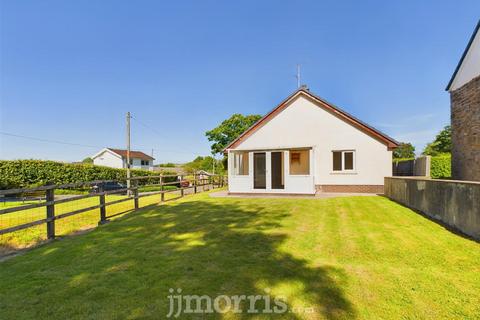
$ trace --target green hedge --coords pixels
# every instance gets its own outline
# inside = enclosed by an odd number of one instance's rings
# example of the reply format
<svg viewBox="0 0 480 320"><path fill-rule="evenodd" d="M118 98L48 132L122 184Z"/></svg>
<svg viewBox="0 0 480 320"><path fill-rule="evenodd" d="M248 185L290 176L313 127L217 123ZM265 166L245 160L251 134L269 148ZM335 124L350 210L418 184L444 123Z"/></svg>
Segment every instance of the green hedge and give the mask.
<svg viewBox="0 0 480 320"><path fill-rule="evenodd" d="M0 189L21 188L43 185L48 182L55 184L63 184L99 180L124 180L126 177L126 169L118 169L100 166L95 166L91 164L69 164L52 161L32 160L14 160L12 161L0 160ZM142 170L132 170L132 176L150 176L159 175L159 172L153 172ZM147 183L147 180L141 180L142 184ZM165 174L171 174L173 173L163 172ZM159 179L155 179L157 184Z"/></svg>
<svg viewBox="0 0 480 320"><path fill-rule="evenodd" d="M403 162L414 160L416 158L394 158L393 161L394 163L398 163Z"/></svg>
<svg viewBox="0 0 480 320"><path fill-rule="evenodd" d="M432 156L431 159L431 177L434 178L440 179L445 178L450 178L451 176L451 155L449 154L444 154L446 155L436 156Z"/></svg>

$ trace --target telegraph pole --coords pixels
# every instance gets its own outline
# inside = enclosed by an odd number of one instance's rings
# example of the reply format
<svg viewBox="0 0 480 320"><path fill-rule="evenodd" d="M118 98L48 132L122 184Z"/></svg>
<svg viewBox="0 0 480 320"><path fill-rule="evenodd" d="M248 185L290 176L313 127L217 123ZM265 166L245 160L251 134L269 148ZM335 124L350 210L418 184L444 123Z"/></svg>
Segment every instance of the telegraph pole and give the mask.
<svg viewBox="0 0 480 320"><path fill-rule="evenodd" d="M127 188L130 188L131 184L130 177L131 179L130 158L130 121L131 117L130 112L127 112L126 117L126 135L127 155ZM130 190L127 191L128 195L132 194L131 193Z"/></svg>

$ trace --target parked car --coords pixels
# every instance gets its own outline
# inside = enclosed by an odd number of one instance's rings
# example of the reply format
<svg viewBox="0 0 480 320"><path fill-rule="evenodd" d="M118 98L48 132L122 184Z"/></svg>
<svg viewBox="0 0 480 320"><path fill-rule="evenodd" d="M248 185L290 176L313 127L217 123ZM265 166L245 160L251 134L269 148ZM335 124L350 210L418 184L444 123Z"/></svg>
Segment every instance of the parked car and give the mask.
<svg viewBox="0 0 480 320"><path fill-rule="evenodd" d="M126 186L120 183L116 182L104 182L102 183L96 184L92 186L91 193L98 193L101 191L99 190L108 191L112 191L117 190L124 189L127 187ZM119 193L122 194L126 194L126 190L125 192Z"/></svg>
<svg viewBox="0 0 480 320"><path fill-rule="evenodd" d="M190 181L188 180L184 180L180 181L180 187L182 188L189 187L190 185Z"/></svg>

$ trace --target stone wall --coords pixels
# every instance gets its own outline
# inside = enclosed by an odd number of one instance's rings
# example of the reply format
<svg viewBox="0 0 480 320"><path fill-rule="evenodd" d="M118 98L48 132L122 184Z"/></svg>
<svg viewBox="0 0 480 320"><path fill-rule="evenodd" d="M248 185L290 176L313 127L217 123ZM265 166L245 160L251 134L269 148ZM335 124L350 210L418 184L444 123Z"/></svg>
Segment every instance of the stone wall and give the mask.
<svg viewBox="0 0 480 320"><path fill-rule="evenodd" d="M477 77L455 91L451 92L451 114L452 136L452 178L460 180L480 181L480 77Z"/></svg>
<svg viewBox="0 0 480 320"><path fill-rule="evenodd" d="M462 232L477 239L480 239L480 182L474 182L447 180L442 180L413 177L385 177L385 195L391 199L413 209L417 210Z"/></svg>
<svg viewBox="0 0 480 320"><path fill-rule="evenodd" d="M392 170L393 176L421 176L430 177L431 171L431 156L422 156L415 159L398 161L394 160L392 164Z"/></svg>

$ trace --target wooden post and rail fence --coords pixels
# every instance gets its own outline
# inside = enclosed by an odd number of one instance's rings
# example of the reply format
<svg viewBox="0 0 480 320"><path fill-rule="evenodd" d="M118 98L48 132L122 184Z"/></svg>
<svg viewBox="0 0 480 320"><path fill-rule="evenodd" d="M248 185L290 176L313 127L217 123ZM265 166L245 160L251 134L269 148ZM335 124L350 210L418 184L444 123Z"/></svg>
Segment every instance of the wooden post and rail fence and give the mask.
<svg viewBox="0 0 480 320"><path fill-rule="evenodd" d="M125 212L107 215L107 207L114 204L129 201L133 201L134 210L140 209L139 199L143 197L149 197L155 195L160 195L159 203L164 202L166 193L180 192L180 197L185 196L185 190L193 190L193 194L198 192L198 187L202 187L202 191L221 187L226 186L226 176L214 175L204 178L200 178L194 175L192 180L184 180L182 175L160 175L158 176L144 176L127 178L129 187L107 191L102 188L106 183L115 183L118 181L112 180L105 180L84 182L60 185L47 184L42 186L32 188L18 189L0 190L0 195L3 199L7 199L12 196L24 194L41 193L45 192L45 201L0 209L0 216L41 207L45 207L45 218L14 226L0 229L0 235L6 234L44 224L46 224L46 234L48 239L54 239L56 235L55 232L55 221L68 217L98 209L99 211L99 225L106 223L111 218ZM91 206L60 214L55 214L56 205L94 197L98 197L99 205ZM89 188L96 191L88 194L76 195L70 197L59 199L55 199L55 189L71 189L73 188ZM128 194L123 198L107 202L105 196L113 194ZM153 185L161 190L140 193L139 189L143 187L152 187ZM166 186L179 185L179 188L173 189L165 189ZM148 183L151 181L159 178L159 183ZM165 182L167 179L176 181ZM142 183L145 179L146 183Z"/></svg>

